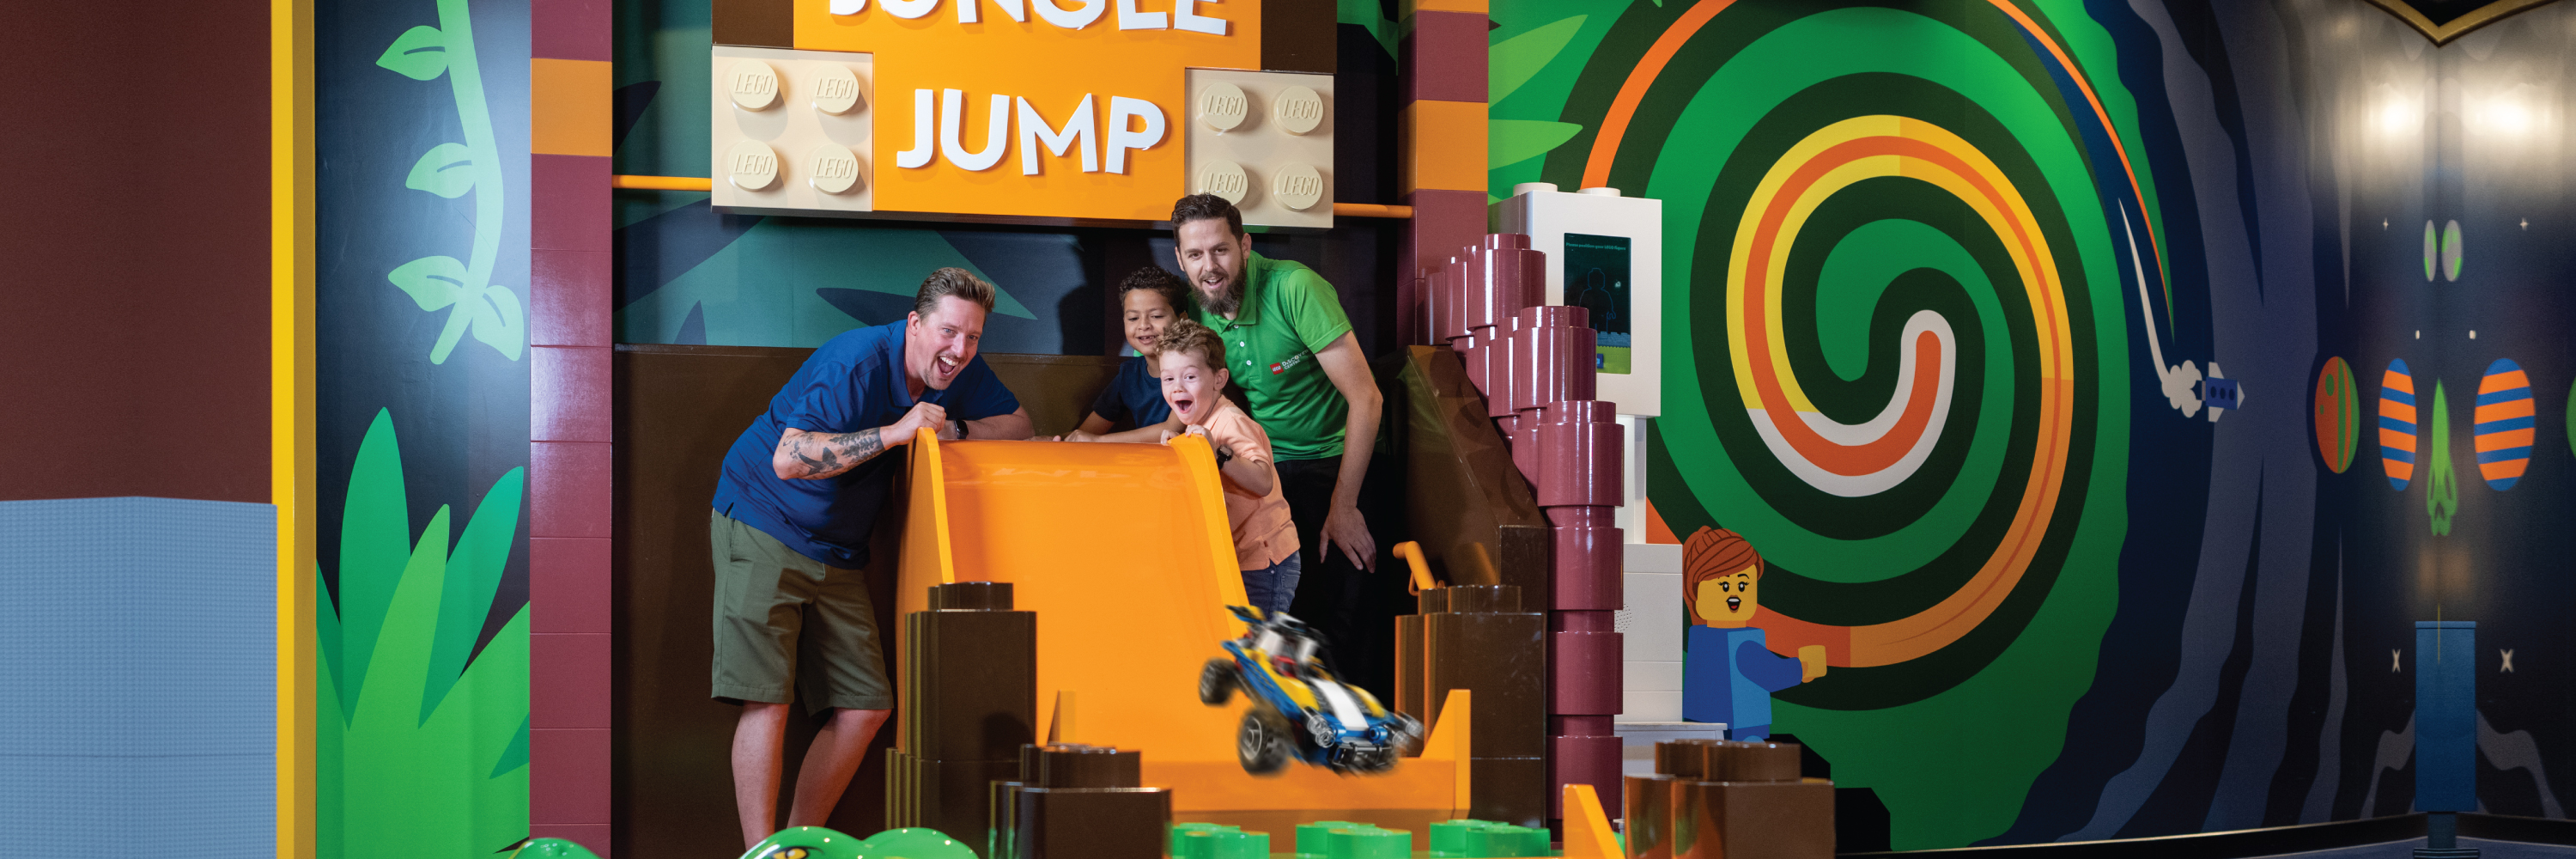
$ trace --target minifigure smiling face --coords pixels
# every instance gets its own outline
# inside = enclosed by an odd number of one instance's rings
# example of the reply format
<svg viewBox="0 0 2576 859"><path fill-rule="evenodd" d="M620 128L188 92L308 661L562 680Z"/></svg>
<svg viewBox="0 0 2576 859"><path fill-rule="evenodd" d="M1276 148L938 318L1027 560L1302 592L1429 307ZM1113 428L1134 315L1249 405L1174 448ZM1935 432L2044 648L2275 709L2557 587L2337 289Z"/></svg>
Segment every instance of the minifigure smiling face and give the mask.
<svg viewBox="0 0 2576 859"><path fill-rule="evenodd" d="M1758 608L1758 568L1749 566L1731 574L1701 581L1693 600L1695 612L1710 627L1736 628L1745 627Z"/></svg>
<svg viewBox="0 0 2576 859"><path fill-rule="evenodd" d="M1763 558L1741 535L1728 530L1703 527L1683 542L1684 601L1691 624L1722 628L1745 628L1759 610L1758 582L1766 568Z"/></svg>

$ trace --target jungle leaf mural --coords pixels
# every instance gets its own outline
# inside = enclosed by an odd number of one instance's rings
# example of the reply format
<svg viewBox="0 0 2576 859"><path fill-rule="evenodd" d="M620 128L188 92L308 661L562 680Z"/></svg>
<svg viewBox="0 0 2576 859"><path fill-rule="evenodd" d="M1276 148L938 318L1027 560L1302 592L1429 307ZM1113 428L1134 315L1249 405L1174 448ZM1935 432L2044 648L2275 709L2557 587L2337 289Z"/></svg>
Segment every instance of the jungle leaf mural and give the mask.
<svg viewBox="0 0 2576 859"><path fill-rule="evenodd" d="M428 356L433 364L443 364L467 332L514 361L521 357L526 339L524 307L514 290L491 282L500 249L506 203L501 156L476 56L473 27L466 0L438 0L439 26L415 26L398 37L377 61L377 65L417 81L430 81L444 74L449 78L467 143L441 143L422 154L406 178L405 186L451 200L475 191L474 231L470 259L462 263L446 255L426 257L401 265L388 274L388 280L411 295L425 312L454 307Z"/></svg>
<svg viewBox="0 0 2576 859"><path fill-rule="evenodd" d="M361 443L344 510L337 599L321 588L316 629L323 665L317 673L317 856L375 856L398 845L400 855L475 856L527 834L528 614L525 606L468 662L517 534L525 471L513 468L486 492L451 546L451 510L441 505L415 541L411 537L400 450L390 412L380 410Z"/></svg>

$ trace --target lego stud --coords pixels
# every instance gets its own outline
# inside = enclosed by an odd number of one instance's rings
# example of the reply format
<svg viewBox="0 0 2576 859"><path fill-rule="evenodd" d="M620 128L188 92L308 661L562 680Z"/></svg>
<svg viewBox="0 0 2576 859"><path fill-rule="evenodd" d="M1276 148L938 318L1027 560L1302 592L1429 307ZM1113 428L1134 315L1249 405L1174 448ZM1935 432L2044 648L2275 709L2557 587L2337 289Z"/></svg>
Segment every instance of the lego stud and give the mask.
<svg viewBox="0 0 2576 859"><path fill-rule="evenodd" d="M724 162L729 181L737 187L747 191L766 190L777 183L779 169L778 157L770 147L760 141L745 139L734 143L726 152Z"/></svg>
<svg viewBox="0 0 2576 859"><path fill-rule="evenodd" d="M732 65L727 72L727 88L732 101L742 109L754 111L764 110L779 102L780 82L775 71L767 63L754 59L741 59Z"/></svg>
<svg viewBox="0 0 2576 859"><path fill-rule="evenodd" d="M1313 207L1322 199L1323 181L1319 173L1310 165L1300 162L1294 162L1283 167L1274 176L1271 186L1272 195L1281 204L1292 210L1303 211Z"/></svg>
<svg viewBox="0 0 2576 859"><path fill-rule="evenodd" d="M1302 135L1310 132L1320 125L1324 114L1324 107L1321 97L1311 89L1303 86L1291 86L1280 92L1274 100L1272 110L1274 119L1286 130L1292 134Z"/></svg>
<svg viewBox="0 0 2576 859"><path fill-rule="evenodd" d="M814 85L815 93L812 103L815 109L831 115L846 115L859 106L860 84L857 78L847 67L836 64L825 64Z"/></svg>
<svg viewBox="0 0 2576 859"><path fill-rule="evenodd" d="M817 190L830 194L843 194L857 187L861 166L854 154L848 148L832 143L825 143L816 147L807 159L811 167L809 184Z"/></svg>
<svg viewBox="0 0 2576 859"><path fill-rule="evenodd" d="M1248 97L1238 86L1222 81L1215 81L1201 88L1194 101L1201 122L1211 129L1220 133L1236 128L1245 120L1249 112Z"/></svg>
<svg viewBox="0 0 2576 859"><path fill-rule="evenodd" d="M1214 194L1238 206L1242 205L1250 187L1250 181L1244 170L1233 162L1221 159L1213 159L1201 166L1194 179L1194 193Z"/></svg>

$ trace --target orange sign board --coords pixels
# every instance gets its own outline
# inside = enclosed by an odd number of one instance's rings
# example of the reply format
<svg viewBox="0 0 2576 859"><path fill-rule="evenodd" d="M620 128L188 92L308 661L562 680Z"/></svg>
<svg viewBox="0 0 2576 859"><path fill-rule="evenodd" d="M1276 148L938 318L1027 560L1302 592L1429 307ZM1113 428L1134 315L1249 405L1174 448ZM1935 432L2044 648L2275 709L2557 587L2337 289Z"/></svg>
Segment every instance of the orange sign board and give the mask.
<svg viewBox="0 0 2576 859"><path fill-rule="evenodd" d="M868 53L874 56L874 207L879 210L1031 217L1161 220L1184 187L1188 109L1184 70L1191 68L1257 69L1260 64L1260 0L794 0L794 41L796 49Z"/></svg>

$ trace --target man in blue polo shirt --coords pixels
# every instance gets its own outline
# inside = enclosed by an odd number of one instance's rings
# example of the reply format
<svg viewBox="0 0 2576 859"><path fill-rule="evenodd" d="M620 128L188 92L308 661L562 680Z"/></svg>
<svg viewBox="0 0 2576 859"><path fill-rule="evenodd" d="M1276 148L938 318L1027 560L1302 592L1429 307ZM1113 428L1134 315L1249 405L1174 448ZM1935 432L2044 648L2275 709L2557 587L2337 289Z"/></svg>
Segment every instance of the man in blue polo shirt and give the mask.
<svg viewBox="0 0 2576 859"><path fill-rule="evenodd" d="M710 529L715 584L713 697L743 704L731 752L738 814L747 847L772 834L789 704L800 690L808 712L835 711L810 748L799 775L788 826L819 825L828 817L895 703L887 678L864 576L868 539L901 457L885 455L930 428L942 439L1024 439L1033 435L1029 416L976 353L995 288L961 268L941 268L926 279L906 320L845 332L818 348L728 451L712 505Z"/></svg>

